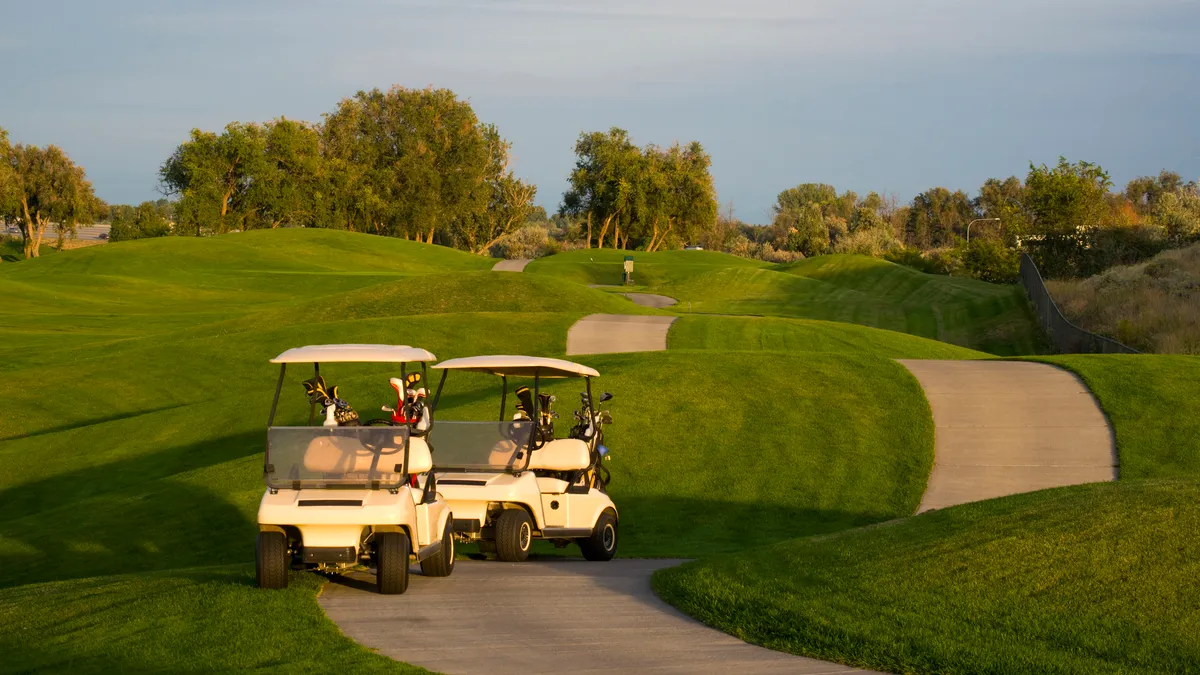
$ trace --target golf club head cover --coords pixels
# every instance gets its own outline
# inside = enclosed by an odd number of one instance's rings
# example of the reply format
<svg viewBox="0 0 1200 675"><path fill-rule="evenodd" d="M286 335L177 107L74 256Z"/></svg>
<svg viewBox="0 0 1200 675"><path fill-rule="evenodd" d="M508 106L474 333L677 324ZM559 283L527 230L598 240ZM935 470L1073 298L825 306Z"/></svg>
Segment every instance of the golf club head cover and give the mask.
<svg viewBox="0 0 1200 675"><path fill-rule="evenodd" d="M516 407L517 411L522 414L522 419L532 419L533 403L531 392L527 386L521 386L516 389L515 394L518 400Z"/></svg>

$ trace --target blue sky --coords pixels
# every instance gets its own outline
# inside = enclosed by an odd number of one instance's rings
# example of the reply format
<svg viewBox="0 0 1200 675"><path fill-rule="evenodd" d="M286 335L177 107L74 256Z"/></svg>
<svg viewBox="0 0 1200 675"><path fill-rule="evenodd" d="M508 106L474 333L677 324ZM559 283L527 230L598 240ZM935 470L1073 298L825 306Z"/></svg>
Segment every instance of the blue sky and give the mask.
<svg viewBox="0 0 1200 675"><path fill-rule="evenodd" d="M698 140L710 151L719 198L750 222L765 222L777 192L801 182L829 182L842 189L896 193L903 201L932 185L974 191L989 176L1025 175L1029 162L1053 163L1059 155L1101 163L1118 183L1165 168L1200 178L1200 3L1193 0L1008 0L1004 2L963 0L675 0L469 2L401 0L164 2L8 2L0 15L0 123L17 142L58 144L86 168L101 197L116 204L156 198L156 169L193 127L216 130L231 121L261 121L280 116L313 120L359 89L433 85L452 89L513 143L514 169L539 187L538 202L552 211L560 201L578 133L621 125L640 144Z"/></svg>

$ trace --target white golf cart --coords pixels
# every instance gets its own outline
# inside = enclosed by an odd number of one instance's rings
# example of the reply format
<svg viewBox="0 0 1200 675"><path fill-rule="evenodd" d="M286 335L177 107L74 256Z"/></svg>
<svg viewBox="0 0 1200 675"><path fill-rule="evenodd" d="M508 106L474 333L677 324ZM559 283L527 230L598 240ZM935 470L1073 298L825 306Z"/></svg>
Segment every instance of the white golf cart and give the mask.
<svg viewBox="0 0 1200 675"><path fill-rule="evenodd" d="M361 565L374 566L380 594L404 593L408 585L410 560L418 560L425 576L448 576L454 569L454 544L450 535L452 518L448 503L437 491L429 447L424 436L432 426L432 416L421 397L404 395L404 383L418 379L405 377L405 364L419 362L422 374L436 357L426 350L407 346L350 344L309 346L289 349L270 361L282 365L268 424L264 477L267 487L259 507L256 567L258 586L265 588L286 588L289 568L339 572ZM338 394L338 387L327 387L320 371L320 363L399 363L401 378L390 378L390 386L399 390L403 416L365 421ZM274 426L288 363L313 363L314 378L303 383L309 397L307 426ZM315 420L316 407L321 406L323 422Z"/></svg>
<svg viewBox="0 0 1200 675"><path fill-rule="evenodd" d="M430 435L439 487L454 513L453 532L463 542L477 542L484 553L494 553L501 561L518 562L527 559L533 539L549 540L561 549L575 541L587 560L610 560L617 551L618 511L605 490L610 475L602 463L608 452L602 441L602 424L612 422L609 412L598 410L591 397L591 378L600 374L587 366L559 359L499 355L452 359L432 367L443 372L433 404L435 411L449 371L480 372L501 377L502 387L499 421L487 422L439 420ZM539 390L542 380L551 378L584 378L586 386L574 426L567 438L554 438L552 404L556 398ZM533 378L532 396L527 387L517 388L516 414L509 420L505 416L509 377ZM604 394L600 403L612 398L611 394Z"/></svg>

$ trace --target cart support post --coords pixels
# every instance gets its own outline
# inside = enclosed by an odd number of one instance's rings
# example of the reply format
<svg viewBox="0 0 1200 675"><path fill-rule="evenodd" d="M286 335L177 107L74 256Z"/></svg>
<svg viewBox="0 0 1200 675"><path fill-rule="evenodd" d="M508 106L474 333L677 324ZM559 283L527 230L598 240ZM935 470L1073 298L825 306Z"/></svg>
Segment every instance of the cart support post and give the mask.
<svg viewBox="0 0 1200 675"><path fill-rule="evenodd" d="M276 390L274 396L269 415L268 427L271 427L275 416L280 395L286 371L286 363L281 364L281 368Z"/></svg>

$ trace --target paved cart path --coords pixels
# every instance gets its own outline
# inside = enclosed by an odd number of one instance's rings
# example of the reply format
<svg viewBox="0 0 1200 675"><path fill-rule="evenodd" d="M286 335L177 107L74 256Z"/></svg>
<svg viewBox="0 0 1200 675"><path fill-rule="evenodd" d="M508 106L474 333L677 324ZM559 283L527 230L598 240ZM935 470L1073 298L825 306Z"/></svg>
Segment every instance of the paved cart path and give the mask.
<svg viewBox="0 0 1200 675"><path fill-rule="evenodd" d="M658 294L644 293L621 293L638 305L654 308L665 308L677 304L677 300L668 296Z"/></svg>
<svg viewBox="0 0 1200 675"><path fill-rule="evenodd" d="M522 272L527 264L532 260L528 259L505 259L498 262L493 266L492 271Z"/></svg>
<svg viewBox="0 0 1200 675"><path fill-rule="evenodd" d="M919 380L931 405L935 426L935 463L918 512L1007 495L1069 485L1116 480L1117 474L1115 443L1106 419L1087 387L1073 374L1050 365L1009 361L934 361L900 360Z"/></svg>
<svg viewBox="0 0 1200 675"><path fill-rule="evenodd" d="M459 561L449 578L427 578L414 571L406 594L386 597L373 593L373 577L365 574L327 584L318 602L349 637L392 658L450 675L535 675L545 673L644 673L663 674L734 673L744 675L784 673L802 675L869 672L756 647L693 620L656 598L648 581L653 570L678 564L680 560L617 560L601 563L572 559L557 561L528 561L516 564L487 561Z"/></svg>
<svg viewBox="0 0 1200 675"><path fill-rule="evenodd" d="M667 347L667 335L671 325L678 317L668 316L593 314L580 319L568 330L566 355L577 355L653 351L664 351Z"/></svg>

